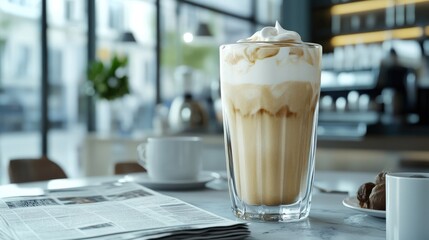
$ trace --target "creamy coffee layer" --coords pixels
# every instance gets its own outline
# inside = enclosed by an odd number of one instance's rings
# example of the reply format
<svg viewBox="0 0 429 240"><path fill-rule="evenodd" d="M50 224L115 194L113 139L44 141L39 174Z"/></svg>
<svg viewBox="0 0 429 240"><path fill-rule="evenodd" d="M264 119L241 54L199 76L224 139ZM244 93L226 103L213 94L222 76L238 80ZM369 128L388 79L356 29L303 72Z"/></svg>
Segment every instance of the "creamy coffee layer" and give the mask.
<svg viewBox="0 0 429 240"><path fill-rule="evenodd" d="M223 103L228 105L224 107L233 107L233 111L240 113L240 115L246 116L260 112L266 112L270 115L276 115L293 114L302 111L314 111L315 103L317 102L319 89L317 85L312 83L309 81L287 81L277 84L268 84L264 85L258 84L231 84L227 82L222 82ZM312 110L308 108L313 107Z"/></svg>
<svg viewBox="0 0 429 240"><path fill-rule="evenodd" d="M317 106L319 90L309 81L287 81L280 84L271 85L239 84L230 84L222 81L222 93L224 113L228 129L232 154L232 168L237 193L241 200L250 205L266 205L270 206L295 203L305 192L307 185L309 153L311 145L315 110Z"/></svg>

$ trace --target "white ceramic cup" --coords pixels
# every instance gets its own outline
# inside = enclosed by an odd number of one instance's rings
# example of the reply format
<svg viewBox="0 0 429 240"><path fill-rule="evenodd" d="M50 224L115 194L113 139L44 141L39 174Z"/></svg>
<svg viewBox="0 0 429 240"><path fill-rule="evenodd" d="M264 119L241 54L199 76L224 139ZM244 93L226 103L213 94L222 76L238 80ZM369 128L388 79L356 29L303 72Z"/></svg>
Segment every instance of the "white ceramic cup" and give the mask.
<svg viewBox="0 0 429 240"><path fill-rule="evenodd" d="M429 226L428 222L429 218L429 173L417 173L406 172L402 173L390 173L386 174L386 240L398 240L411 239L416 240L425 239L429 239Z"/></svg>
<svg viewBox="0 0 429 240"><path fill-rule="evenodd" d="M137 148L140 164L146 168L150 179L160 181L188 181L196 180L202 167L201 157L202 145L201 139L198 137L189 137L182 136L178 137L160 137L148 138L146 142L139 144Z"/></svg>

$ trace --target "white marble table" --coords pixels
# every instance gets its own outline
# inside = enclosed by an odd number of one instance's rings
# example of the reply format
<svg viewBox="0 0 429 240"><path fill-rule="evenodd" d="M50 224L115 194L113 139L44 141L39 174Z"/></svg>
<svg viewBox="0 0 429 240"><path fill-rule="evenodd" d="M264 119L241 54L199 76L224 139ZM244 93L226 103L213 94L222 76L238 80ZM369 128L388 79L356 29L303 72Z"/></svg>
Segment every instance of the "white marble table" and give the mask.
<svg viewBox="0 0 429 240"><path fill-rule="evenodd" d="M283 239L324 240L345 239L349 240L358 239L372 240L379 239L385 239L385 219L377 218L355 211L348 209L342 205L342 201L348 194L319 193L316 189L313 194L311 211L308 219L299 222L289 223L268 223L250 222L250 227L252 239ZM224 217L231 219L235 219L230 210L230 205L229 196L227 191L215 191L209 189L202 191L174 192L163 192L178 198ZM374 180L376 173L333 172L316 172L315 184L327 189L336 190L348 191L350 195L354 195L361 183Z"/></svg>
<svg viewBox="0 0 429 240"><path fill-rule="evenodd" d="M250 222L251 239L302 239L306 240L321 239L327 240L342 239L367 239L365 240L385 239L385 220L383 219L372 217L360 212L351 210L342 205L342 200L349 195L345 194L322 193L316 190L313 194L312 206L308 219L299 222L289 223L270 223ZM162 193L175 197L221 216L231 219L235 219L231 212L229 196L227 189L216 190L209 188L191 191L162 191ZM359 185L364 182L373 181L376 173L334 172L316 172L315 184L327 189L348 191L350 195L354 195ZM0 197L10 195L13 193L37 193L39 187L46 188L73 187L115 180L122 176L111 176L109 177L90 177L82 179L52 180L54 181L15 185L4 185L0 186ZM212 182L207 185L211 186Z"/></svg>

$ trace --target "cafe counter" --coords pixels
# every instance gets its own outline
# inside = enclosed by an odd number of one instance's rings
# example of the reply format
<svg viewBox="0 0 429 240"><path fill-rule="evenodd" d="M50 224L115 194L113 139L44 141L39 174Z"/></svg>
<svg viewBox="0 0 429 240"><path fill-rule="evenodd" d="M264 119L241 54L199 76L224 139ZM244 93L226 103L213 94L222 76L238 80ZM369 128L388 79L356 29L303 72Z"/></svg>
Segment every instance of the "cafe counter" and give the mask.
<svg viewBox="0 0 429 240"><path fill-rule="evenodd" d="M384 135L371 135L360 138L329 138L319 137L316 158L316 170L362 171L399 170L402 168L425 169L429 168L429 136L421 135L396 135L392 136ZM137 145L145 140L149 135L125 136L93 135L89 134L85 138L80 150L79 165L82 169L82 177L87 176L94 176L113 175L114 163L128 161L137 161ZM202 138L204 144L203 159L203 169L213 171L225 170L225 155L223 135L219 134L196 134Z"/></svg>

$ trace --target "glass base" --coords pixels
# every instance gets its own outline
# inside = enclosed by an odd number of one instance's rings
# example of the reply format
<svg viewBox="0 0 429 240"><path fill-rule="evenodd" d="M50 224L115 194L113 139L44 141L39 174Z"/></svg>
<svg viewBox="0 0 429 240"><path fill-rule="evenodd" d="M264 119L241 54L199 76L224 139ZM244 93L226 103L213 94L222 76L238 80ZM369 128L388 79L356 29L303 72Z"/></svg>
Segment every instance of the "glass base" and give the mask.
<svg viewBox="0 0 429 240"><path fill-rule="evenodd" d="M292 215L286 214L257 214L245 212L242 212L238 210L234 212L235 216L243 220L250 221L271 222L294 222L303 220L307 218L308 214L307 212L305 215L299 214Z"/></svg>
<svg viewBox="0 0 429 240"><path fill-rule="evenodd" d="M309 214L310 208L310 202L304 203L303 202L289 205L271 206L264 206L266 205L256 206L248 205L244 203L240 202L238 207L235 203L232 209L235 216L240 219L248 221L271 222L294 222L303 220L307 218Z"/></svg>

